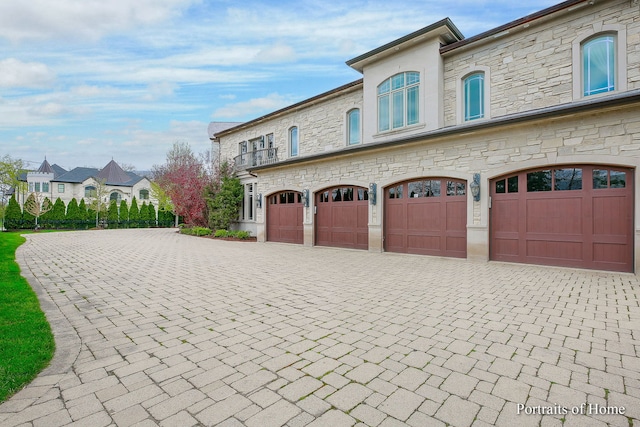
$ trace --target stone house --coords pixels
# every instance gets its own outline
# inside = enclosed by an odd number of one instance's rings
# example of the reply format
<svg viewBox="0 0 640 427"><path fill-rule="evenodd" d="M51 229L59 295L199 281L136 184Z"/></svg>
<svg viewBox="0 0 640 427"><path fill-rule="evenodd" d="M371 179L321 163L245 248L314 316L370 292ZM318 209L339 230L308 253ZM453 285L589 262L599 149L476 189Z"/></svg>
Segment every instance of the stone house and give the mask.
<svg viewBox="0 0 640 427"><path fill-rule="evenodd" d="M248 122L219 131L210 138L221 158L233 161L246 191L238 226L257 235L258 240L381 251L634 272L638 263L639 185L636 169L640 164L640 3L636 0L569 0L467 39L447 18L351 59L345 64L362 73L362 79Z"/></svg>
<svg viewBox="0 0 640 427"><path fill-rule="evenodd" d="M74 197L78 203L84 198L86 204L95 199L98 181L104 182L106 191L103 202L108 203L112 200L116 200L119 206L121 200L125 200L130 207L133 197L135 197L139 206L151 202L157 207L157 201L153 197L151 191L151 183L148 178L140 176L133 172L125 172L113 159L102 169L82 167L77 167L68 171L56 164L52 165L45 159L37 170L28 172L19 179L26 183L23 192L19 190L15 192L16 199L21 206L29 195L34 192L38 193L54 202L59 198L67 205Z"/></svg>

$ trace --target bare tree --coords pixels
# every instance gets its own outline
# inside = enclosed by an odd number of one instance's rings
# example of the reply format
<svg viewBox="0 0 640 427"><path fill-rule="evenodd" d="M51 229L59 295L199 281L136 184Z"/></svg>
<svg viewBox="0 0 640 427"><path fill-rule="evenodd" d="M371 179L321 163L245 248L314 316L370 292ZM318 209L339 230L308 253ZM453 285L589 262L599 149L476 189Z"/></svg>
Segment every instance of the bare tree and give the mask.
<svg viewBox="0 0 640 427"><path fill-rule="evenodd" d="M95 191L90 191L88 198L89 200L88 207L96 212L96 227L99 227L99 222L100 214L106 211L109 195L109 191L106 184L106 180L100 179L94 177L95 187Z"/></svg>
<svg viewBox="0 0 640 427"><path fill-rule="evenodd" d="M43 193L38 192L34 192L29 195L24 204L24 210L26 211L35 217L35 229L39 229L38 221L40 216L53 209L54 205Z"/></svg>

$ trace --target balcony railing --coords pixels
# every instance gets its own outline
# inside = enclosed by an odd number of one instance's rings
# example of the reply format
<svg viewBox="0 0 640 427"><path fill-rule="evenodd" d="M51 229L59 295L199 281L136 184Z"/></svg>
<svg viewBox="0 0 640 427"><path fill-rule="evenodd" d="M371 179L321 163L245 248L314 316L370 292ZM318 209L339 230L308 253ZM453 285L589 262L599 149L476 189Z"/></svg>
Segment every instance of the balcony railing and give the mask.
<svg viewBox="0 0 640 427"><path fill-rule="evenodd" d="M236 156L234 160L236 169L241 170L257 166L272 164L278 162L277 152L277 148L270 148L266 149L263 149L252 151Z"/></svg>

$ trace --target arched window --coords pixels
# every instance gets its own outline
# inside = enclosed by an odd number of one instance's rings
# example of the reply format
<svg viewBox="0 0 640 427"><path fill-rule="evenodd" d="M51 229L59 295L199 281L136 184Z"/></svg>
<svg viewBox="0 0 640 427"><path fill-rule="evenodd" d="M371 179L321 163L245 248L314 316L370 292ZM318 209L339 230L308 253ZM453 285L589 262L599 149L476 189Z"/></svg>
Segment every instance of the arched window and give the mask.
<svg viewBox="0 0 640 427"><path fill-rule="evenodd" d="M484 107L485 99L484 88L484 73L479 72L468 75L463 81L464 101L464 120L467 121L478 119L484 117Z"/></svg>
<svg viewBox="0 0 640 427"><path fill-rule="evenodd" d="M142 200L148 200L149 198L149 190L147 189L141 189L139 193L139 199Z"/></svg>
<svg viewBox="0 0 640 427"><path fill-rule="evenodd" d="M110 201L113 200L114 200L119 203L121 201L122 197L121 193L115 191L110 194Z"/></svg>
<svg viewBox="0 0 640 427"><path fill-rule="evenodd" d="M378 132L405 127L419 122L419 97L420 75L418 72L407 72L394 75L380 84L377 89L378 109Z"/></svg>
<svg viewBox="0 0 640 427"><path fill-rule="evenodd" d="M582 55L583 65L582 69L583 91L583 95L586 96L613 91L616 89L615 73L616 75L615 35L607 34L594 37L585 42L582 46Z"/></svg>
<svg viewBox="0 0 640 427"><path fill-rule="evenodd" d="M299 140L298 129L297 127L293 127L289 129L289 140L290 156L293 157L298 156L299 152Z"/></svg>
<svg viewBox="0 0 640 427"><path fill-rule="evenodd" d="M361 142L360 131L360 109L352 109L347 114L347 141L348 145L358 144Z"/></svg>
<svg viewBox="0 0 640 427"><path fill-rule="evenodd" d="M95 186L86 186L85 189L85 197L89 198L92 197L96 197L97 193L96 188Z"/></svg>

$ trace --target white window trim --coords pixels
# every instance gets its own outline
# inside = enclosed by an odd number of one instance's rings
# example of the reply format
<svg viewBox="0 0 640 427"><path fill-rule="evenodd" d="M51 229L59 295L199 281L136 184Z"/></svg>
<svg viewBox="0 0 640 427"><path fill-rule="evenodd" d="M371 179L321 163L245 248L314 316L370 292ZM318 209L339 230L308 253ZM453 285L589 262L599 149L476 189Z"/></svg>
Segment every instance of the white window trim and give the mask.
<svg viewBox="0 0 640 427"><path fill-rule="evenodd" d="M287 130L288 151L289 157L299 157L300 155L301 139L300 127L297 125L291 125ZM293 129L297 129L297 152L296 154L292 154L292 146L293 148L291 134Z"/></svg>
<svg viewBox="0 0 640 427"><path fill-rule="evenodd" d="M478 65L472 65L464 72L458 75L456 87L456 123L460 124L483 121L491 119L491 76L490 67ZM464 116L464 80L469 76L478 73L484 73L484 117L468 121L465 121Z"/></svg>
<svg viewBox="0 0 640 427"><path fill-rule="evenodd" d="M604 25L601 23L595 23L591 29L580 34L572 43L572 78L573 100L576 101L585 98L589 98L601 96L627 91L627 37L626 26L620 24ZM614 91L606 92L599 94L585 96L583 92L583 73L582 48L583 44L598 35L606 35L611 33L615 38L615 48L616 86Z"/></svg>

